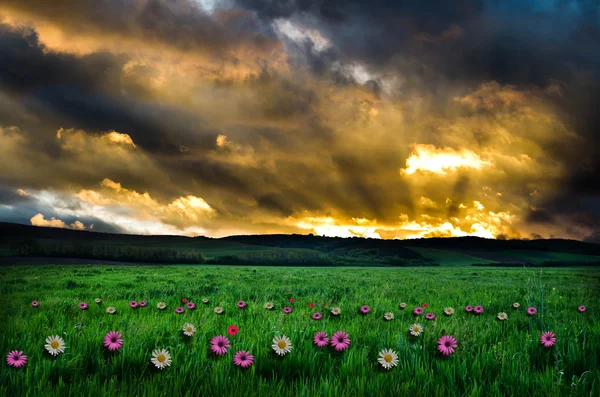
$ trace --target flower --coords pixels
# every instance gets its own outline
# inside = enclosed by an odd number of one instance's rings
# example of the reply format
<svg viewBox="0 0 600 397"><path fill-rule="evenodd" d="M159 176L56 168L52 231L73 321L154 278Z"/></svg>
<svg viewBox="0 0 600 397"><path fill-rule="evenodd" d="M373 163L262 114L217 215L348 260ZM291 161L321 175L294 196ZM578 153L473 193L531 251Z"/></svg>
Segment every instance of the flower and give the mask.
<svg viewBox="0 0 600 397"><path fill-rule="evenodd" d="M469 305L465 306L465 311L467 312L471 312L473 311L473 307Z"/></svg>
<svg viewBox="0 0 600 397"><path fill-rule="evenodd" d="M171 357L168 351L164 349L157 349L152 352L152 357L151 361L157 368L161 370L167 366L171 366Z"/></svg>
<svg viewBox="0 0 600 397"><path fill-rule="evenodd" d="M398 356L396 352L391 349L384 349L379 352L379 356L378 361L384 368L388 370L392 367L397 365L398 361Z"/></svg>
<svg viewBox="0 0 600 397"><path fill-rule="evenodd" d="M95 303L99 304L103 301L99 298L96 298L94 299Z"/></svg>
<svg viewBox="0 0 600 397"><path fill-rule="evenodd" d="M104 346L108 348L109 351L113 351L118 350L122 348L123 344L122 334L121 334L117 331L110 331L104 338L103 342Z"/></svg>
<svg viewBox="0 0 600 397"><path fill-rule="evenodd" d="M290 298L289 301L291 303L295 303L295 299L294 298Z"/></svg>
<svg viewBox="0 0 600 397"><path fill-rule="evenodd" d="M479 305L478 305L473 308L474 313L479 314L483 313L484 309L483 306Z"/></svg>
<svg viewBox="0 0 600 397"><path fill-rule="evenodd" d="M192 336L195 334L196 330L195 326L192 324L187 323L183 326L182 330L185 336Z"/></svg>
<svg viewBox="0 0 600 397"><path fill-rule="evenodd" d="M339 307L335 307L331 309L331 313L336 316L341 314L341 309Z"/></svg>
<svg viewBox="0 0 600 397"><path fill-rule="evenodd" d="M497 316L498 320L503 321L507 319L508 317L506 313L504 312L499 312Z"/></svg>
<svg viewBox="0 0 600 397"><path fill-rule="evenodd" d="M360 311L362 314L366 314L370 312L370 307L368 305L364 305L360 308Z"/></svg>
<svg viewBox="0 0 600 397"><path fill-rule="evenodd" d="M252 365L255 357L252 355L250 355L250 351L238 351L234 356L233 361L236 366L241 366L242 368L246 368Z"/></svg>
<svg viewBox="0 0 600 397"><path fill-rule="evenodd" d="M180 314L184 313L184 309L181 307L179 307L175 309L175 313Z"/></svg>
<svg viewBox="0 0 600 397"><path fill-rule="evenodd" d="M414 314L418 316L422 314L423 313L423 309L419 307L415 307L413 311Z"/></svg>
<svg viewBox="0 0 600 397"><path fill-rule="evenodd" d="M138 302L134 301L130 301L129 304L130 307L135 309L136 308L138 307Z"/></svg>
<svg viewBox="0 0 600 397"><path fill-rule="evenodd" d="M107 307L106 311L108 314L112 314L116 313L116 308L111 306L112 307Z"/></svg>
<svg viewBox="0 0 600 397"><path fill-rule="evenodd" d="M239 329L236 325L232 325L228 327L227 331L229 335L234 335L238 334L239 330Z"/></svg>
<svg viewBox="0 0 600 397"><path fill-rule="evenodd" d="M456 340L453 336L447 335L445 335L438 339L437 344L438 344L437 349L440 352L444 355L450 355L454 353L454 349L458 347L457 346Z"/></svg>
<svg viewBox="0 0 600 397"><path fill-rule="evenodd" d="M209 303L209 299L207 298L203 298L202 301L204 304L208 304Z"/></svg>
<svg viewBox="0 0 600 397"><path fill-rule="evenodd" d="M578 307L578 311L580 312L584 312L586 311L586 307L582 305Z"/></svg>
<svg viewBox="0 0 600 397"><path fill-rule="evenodd" d="M278 336L273 339L272 349L279 355L282 356L290 352L292 348L292 344L290 339L287 336L283 335L282 336Z"/></svg>
<svg viewBox="0 0 600 397"><path fill-rule="evenodd" d="M312 308L316 305L312 302L311 303L310 302L308 306L310 307L308 308Z"/></svg>
<svg viewBox="0 0 600 397"><path fill-rule="evenodd" d="M351 341L348 334L342 331L335 332L331 339L331 344L335 349L337 351L341 351L346 350L349 346Z"/></svg>
<svg viewBox="0 0 600 397"><path fill-rule="evenodd" d="M218 335L218 336L213 337L210 342L211 346L210 349L217 355L223 355L227 353L227 349L230 347L230 343L228 338L222 335Z"/></svg>
<svg viewBox="0 0 600 397"><path fill-rule="evenodd" d="M27 363L27 359L28 357L23 354L23 351L19 351L15 350L8 353L6 360L8 365L17 368L19 368L23 366Z"/></svg>
<svg viewBox="0 0 600 397"><path fill-rule="evenodd" d="M556 340L555 334L551 332L546 332L541 335L540 342L543 346L548 348L553 346L555 344Z"/></svg>
<svg viewBox="0 0 600 397"><path fill-rule="evenodd" d="M394 319L394 314L391 312L386 312L384 315L384 319L388 321L390 321Z"/></svg>
<svg viewBox="0 0 600 397"><path fill-rule="evenodd" d="M247 306L246 302L241 300L237 302L237 304L238 308L243 309Z"/></svg>
<svg viewBox="0 0 600 397"><path fill-rule="evenodd" d="M450 316L454 314L455 310L451 307L447 307L444 309L444 313L448 316Z"/></svg>
<svg viewBox="0 0 600 397"><path fill-rule="evenodd" d="M192 310L196 308L196 307L195 303L191 302L188 302L186 305L187 309Z"/></svg>
<svg viewBox="0 0 600 397"><path fill-rule="evenodd" d="M315 334L313 341L317 346L317 347L321 348L327 346L329 342L329 339L327 334L323 332L319 332Z"/></svg>
<svg viewBox="0 0 600 397"><path fill-rule="evenodd" d="M318 313L313 313L311 317L313 318L311 319L318 320L322 319L323 315L322 314L317 312Z"/></svg>
<svg viewBox="0 0 600 397"><path fill-rule="evenodd" d="M59 354L64 352L65 348L65 343L63 339L57 335L58 336L53 336L51 335L45 339L46 343L44 346L47 351L52 355L56 356Z"/></svg>
<svg viewBox="0 0 600 397"><path fill-rule="evenodd" d="M428 303L422 303L421 307L422 306L424 308L428 307Z"/></svg>
<svg viewBox="0 0 600 397"><path fill-rule="evenodd" d="M39 302L34 300L34 301L31 302L31 304L33 307L37 307L39 306Z"/></svg>
<svg viewBox="0 0 600 397"><path fill-rule="evenodd" d="M139 304L140 307L145 307L147 304L147 302L145 301L140 301Z"/></svg>
<svg viewBox="0 0 600 397"><path fill-rule="evenodd" d="M434 313L429 312L429 313L426 314L425 317L427 320L432 320L436 318L434 317L436 317Z"/></svg>
<svg viewBox="0 0 600 397"><path fill-rule="evenodd" d="M217 314L221 314L225 311L224 310L222 307L218 306L216 308L215 306L214 312Z"/></svg>
<svg viewBox="0 0 600 397"><path fill-rule="evenodd" d="M80 302L82 303L78 303L80 304L78 305L81 310L86 310L88 308L88 304L85 302Z"/></svg>
<svg viewBox="0 0 600 397"><path fill-rule="evenodd" d="M424 330L423 326L417 323L411 325L409 329L411 335L415 336L419 336L423 331Z"/></svg>
<svg viewBox="0 0 600 397"><path fill-rule="evenodd" d="M401 309L402 310L406 308L407 304L404 302L403 302L399 304L399 309Z"/></svg>
<svg viewBox="0 0 600 397"><path fill-rule="evenodd" d="M283 313L288 314L292 312L292 308L289 307L285 307L282 309Z"/></svg>
<svg viewBox="0 0 600 397"><path fill-rule="evenodd" d="M186 303L189 301L185 298L182 298L181 301L182 303Z"/></svg>
<svg viewBox="0 0 600 397"><path fill-rule="evenodd" d="M162 302L159 302L157 305L157 307L159 310L163 310L167 307L166 303Z"/></svg>
<svg viewBox="0 0 600 397"><path fill-rule="evenodd" d="M532 316L536 314L537 313L537 309L534 307L529 307L527 310L527 314L530 316Z"/></svg>
<svg viewBox="0 0 600 397"><path fill-rule="evenodd" d="M517 302L514 302L512 306L513 306L514 309L518 309L520 306L521 305Z"/></svg>
<svg viewBox="0 0 600 397"><path fill-rule="evenodd" d="M267 310L272 310L274 308L274 304L271 302L267 302L264 304L264 308Z"/></svg>

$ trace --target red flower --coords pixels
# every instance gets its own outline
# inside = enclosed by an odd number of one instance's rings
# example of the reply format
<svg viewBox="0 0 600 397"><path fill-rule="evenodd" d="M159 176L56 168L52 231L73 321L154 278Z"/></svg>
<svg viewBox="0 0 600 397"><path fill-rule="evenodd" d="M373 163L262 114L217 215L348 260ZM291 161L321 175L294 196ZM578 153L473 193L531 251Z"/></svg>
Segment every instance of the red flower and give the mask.
<svg viewBox="0 0 600 397"><path fill-rule="evenodd" d="M294 303L295 302L294 298L290 298L289 302L290 300L290 303Z"/></svg>
<svg viewBox="0 0 600 397"><path fill-rule="evenodd" d="M311 302L311 304L310 302L308 306L311 308L312 308L316 305L315 304Z"/></svg>
<svg viewBox="0 0 600 397"><path fill-rule="evenodd" d="M239 332L239 328L235 325L232 325L228 327L227 331L229 335L235 335Z"/></svg>
<svg viewBox="0 0 600 397"><path fill-rule="evenodd" d="M428 307L428 303L422 303L422 305L420 306L424 307Z"/></svg>
<svg viewBox="0 0 600 397"><path fill-rule="evenodd" d="M187 303L187 299L186 298L182 298L184 299L181 299L182 304L183 303Z"/></svg>

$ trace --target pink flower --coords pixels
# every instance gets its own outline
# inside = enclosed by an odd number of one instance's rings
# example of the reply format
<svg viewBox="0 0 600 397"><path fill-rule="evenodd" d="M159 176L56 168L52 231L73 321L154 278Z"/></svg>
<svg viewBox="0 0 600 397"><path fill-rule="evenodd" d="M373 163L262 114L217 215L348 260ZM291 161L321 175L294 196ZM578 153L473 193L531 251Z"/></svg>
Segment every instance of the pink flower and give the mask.
<svg viewBox="0 0 600 397"><path fill-rule="evenodd" d="M245 301L240 300L240 301L237 302L237 306L241 309L244 309L247 305Z"/></svg>
<svg viewBox="0 0 600 397"><path fill-rule="evenodd" d="M529 307L527 310L527 314L530 316L532 316L536 314L537 313L537 309L534 307Z"/></svg>
<svg viewBox="0 0 600 397"><path fill-rule="evenodd" d="M242 368L246 368L252 365L255 357L252 355L250 355L250 351L238 351L234 356L233 360L235 365L237 366L241 366Z"/></svg>
<svg viewBox="0 0 600 397"><path fill-rule="evenodd" d="M289 301L291 303L295 303L295 299L294 298L290 298Z"/></svg>
<svg viewBox="0 0 600 397"><path fill-rule="evenodd" d="M129 304L130 307L135 309L136 308L138 307L138 302L134 301L130 301Z"/></svg>
<svg viewBox="0 0 600 397"><path fill-rule="evenodd" d="M422 306L424 308L428 307L428 303L422 303L421 307Z"/></svg>
<svg viewBox="0 0 600 397"><path fill-rule="evenodd" d="M230 343L228 338L222 335L218 335L218 336L213 337L210 342L211 346L210 349L217 355L223 355L227 353L227 349L230 347Z"/></svg>
<svg viewBox="0 0 600 397"><path fill-rule="evenodd" d="M546 332L541 335L540 342L543 346L549 348L553 346L555 344L556 340L555 334L551 332Z"/></svg>
<svg viewBox="0 0 600 397"><path fill-rule="evenodd" d="M196 307L195 303L192 302L188 302L186 305L186 307L190 310L192 310L196 308Z"/></svg>
<svg viewBox="0 0 600 397"><path fill-rule="evenodd" d="M180 314L184 313L184 309L181 307L179 307L175 309L175 313Z"/></svg>
<svg viewBox="0 0 600 397"><path fill-rule="evenodd" d="M103 345L109 349L107 350L113 351L118 350L122 348L123 344L122 334L121 334L117 331L110 331L104 338Z"/></svg>
<svg viewBox="0 0 600 397"><path fill-rule="evenodd" d="M420 307L416 307L415 309L414 307L413 313L418 316L422 314L423 313L423 309Z"/></svg>
<svg viewBox="0 0 600 397"><path fill-rule="evenodd" d="M368 305L364 305L360 308L360 311L362 314L366 314L370 312L370 307Z"/></svg>
<svg viewBox="0 0 600 397"><path fill-rule="evenodd" d="M432 320L436 318L435 314L430 312L425 315L425 318L428 320Z"/></svg>
<svg viewBox="0 0 600 397"><path fill-rule="evenodd" d="M27 356L23 355L23 351L19 351L15 350L8 353L6 360L8 365L10 366L14 366L15 368L19 368L23 366L27 363Z"/></svg>
<svg viewBox="0 0 600 397"><path fill-rule="evenodd" d="M578 307L578 311L580 312L584 312L586 311L586 307L582 305Z"/></svg>
<svg viewBox="0 0 600 397"><path fill-rule="evenodd" d="M318 332L314 337L313 341L317 346L317 347L321 348L327 346L329 342L329 339L327 334L323 332Z"/></svg>
<svg viewBox="0 0 600 397"><path fill-rule="evenodd" d="M39 306L39 302L34 300L34 302L33 300L31 304L33 307L37 307ZM585 306L584 309L585 311Z"/></svg>
<svg viewBox="0 0 600 397"><path fill-rule="evenodd" d="M321 318L323 317L321 313L315 313L313 314L312 315L312 319L317 320L323 319Z"/></svg>
<svg viewBox="0 0 600 397"><path fill-rule="evenodd" d="M88 308L88 304L85 302L80 302L82 303L78 303L80 304L78 305L81 310L86 310Z"/></svg>
<svg viewBox="0 0 600 397"><path fill-rule="evenodd" d="M316 305L312 302L311 303L310 302L308 306L310 307L308 308L312 308Z"/></svg>
<svg viewBox="0 0 600 397"><path fill-rule="evenodd" d="M438 342L437 350L443 354L444 355L450 355L454 353L454 349L458 347L457 346L456 340L453 336L445 335L438 339L437 344Z"/></svg>
<svg viewBox="0 0 600 397"><path fill-rule="evenodd" d="M467 312L471 312L473 311L473 307L469 305L468 304L465 308L466 313Z"/></svg>
<svg viewBox="0 0 600 397"><path fill-rule="evenodd" d="M349 347L351 340L350 342L349 336L348 334L342 331L338 331L332 336L331 340L331 344L335 349L337 351L341 351L345 350Z"/></svg>
<svg viewBox="0 0 600 397"><path fill-rule="evenodd" d="M479 305L473 308L473 310L476 314L480 314L483 313L484 309L483 306Z"/></svg>
<svg viewBox="0 0 600 397"><path fill-rule="evenodd" d="M140 301L139 304L140 307L145 307L147 304L147 302L145 301Z"/></svg>
<svg viewBox="0 0 600 397"><path fill-rule="evenodd" d="M285 307L282 309L283 313L288 314L292 312L292 308L289 307Z"/></svg>

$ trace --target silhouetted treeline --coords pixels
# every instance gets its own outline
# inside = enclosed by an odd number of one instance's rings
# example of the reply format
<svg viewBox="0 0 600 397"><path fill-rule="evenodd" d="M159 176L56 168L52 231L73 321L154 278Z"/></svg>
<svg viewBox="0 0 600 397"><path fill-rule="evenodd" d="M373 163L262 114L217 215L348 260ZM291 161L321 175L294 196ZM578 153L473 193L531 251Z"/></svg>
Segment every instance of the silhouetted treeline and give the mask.
<svg viewBox="0 0 600 397"><path fill-rule="evenodd" d="M108 246L102 245L80 244L67 245L59 244L41 244L37 241L33 240L29 240L12 243L10 247L10 254L13 256L33 256L73 258L97 259L114 261L127 262L161 263L184 264L199 264L205 262L205 257L201 252L194 250L178 250L174 248L151 248L128 246Z"/></svg>

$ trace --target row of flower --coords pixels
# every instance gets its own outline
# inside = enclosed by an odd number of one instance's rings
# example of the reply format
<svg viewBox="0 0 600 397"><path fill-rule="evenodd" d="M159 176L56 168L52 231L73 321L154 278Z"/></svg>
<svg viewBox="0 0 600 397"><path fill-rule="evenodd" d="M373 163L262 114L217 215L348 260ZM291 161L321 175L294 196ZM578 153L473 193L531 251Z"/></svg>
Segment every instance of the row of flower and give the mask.
<svg viewBox="0 0 600 397"><path fill-rule="evenodd" d="M482 305L472 306L468 305L463 309L468 313L472 313L479 315L483 313L484 309ZM423 302L420 307L415 307L413 311L414 316L420 316L429 305ZM147 301L130 301L129 306L134 309L147 306ZM188 310L193 310L197 307L195 303L184 298L182 302ZM371 309L369 305L362 305L357 312L364 315L369 313ZM340 308L336 306L329 310L333 316L339 316L342 312ZM452 307L445 307L443 312L447 316L453 315L456 310ZM532 316L536 315L537 311L536 307L528 307L526 311L527 315ZM394 319L394 313L390 312L385 312L383 316L385 320L389 321ZM497 319L501 321L508 319L507 313L502 312L497 313ZM324 316L319 312L315 312L310 316L315 320L321 320ZM247 305L246 301L239 300L236 305L241 310L245 309ZM437 316L432 312L427 312L424 317L428 320L433 320ZM166 310L167 304L161 301L155 306L160 310ZM268 310L273 310L275 306L272 302L266 302L263 307ZM293 307L282 307L282 313L289 314L293 312ZM213 309L216 314L220 314L224 313L224 307L218 306ZM110 306L105 309L110 314L115 314L117 311L116 307ZM86 302L82 302L78 305L81 310L87 310L89 306ZM176 314L181 314L185 312L184 307L178 307L174 310ZM585 306L581 305L576 309L582 313L587 310ZM399 309L404 310L408 305L403 302L399 304ZM520 308L520 304L516 302L512 305L515 310ZM39 301L33 301L31 306L39 307ZM206 298L202 298L202 302L207 305L210 301ZM94 300L99 305L103 302L99 297ZM312 302L307 305L312 308L316 305ZM294 299L290 299L291 304L295 302Z"/></svg>

